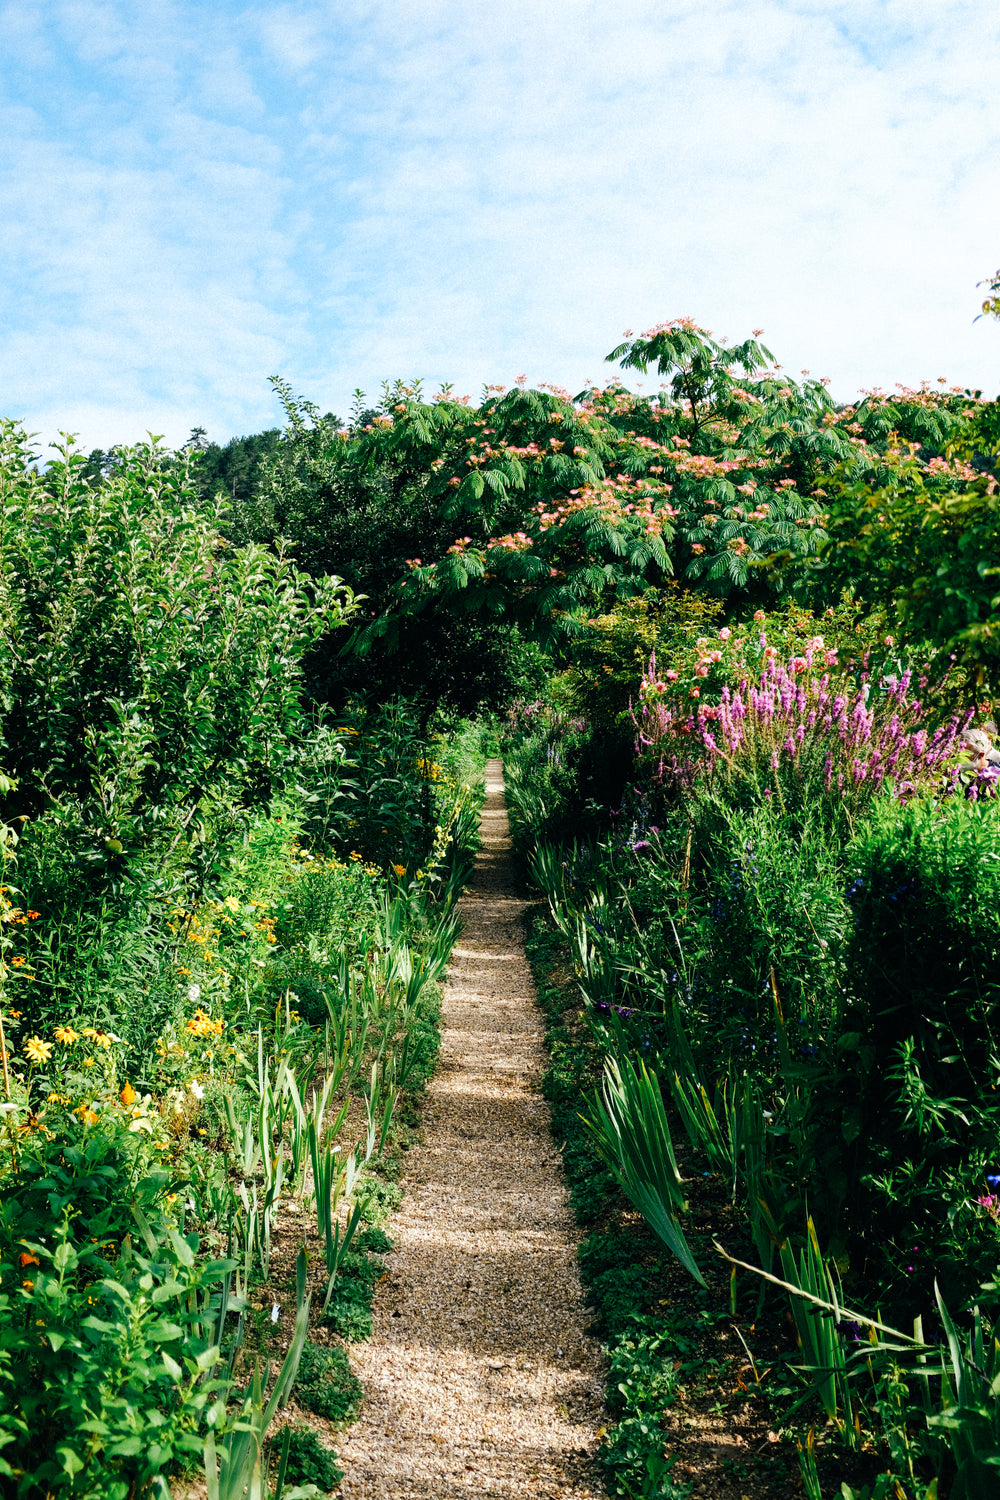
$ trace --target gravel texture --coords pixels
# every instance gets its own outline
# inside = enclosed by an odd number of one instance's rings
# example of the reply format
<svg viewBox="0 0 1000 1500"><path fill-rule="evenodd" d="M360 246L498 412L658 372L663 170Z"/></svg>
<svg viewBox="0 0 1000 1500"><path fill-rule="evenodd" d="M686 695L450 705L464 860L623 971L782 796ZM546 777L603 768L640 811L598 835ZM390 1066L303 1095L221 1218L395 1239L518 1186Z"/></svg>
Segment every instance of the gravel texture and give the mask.
<svg viewBox="0 0 1000 1500"><path fill-rule="evenodd" d="M360 1421L338 1439L345 1497L552 1496L590 1498L603 1493L590 1463L602 1417L603 1367L599 1345L588 1333L576 1263L577 1236L539 1083L544 1065L543 1030L522 942L522 901L512 863L500 761L489 762L481 847L472 881L459 905L464 924L443 998L441 1067L429 1087L424 1114L424 1140L407 1156L406 1199L389 1228L396 1245L376 1297L374 1338L351 1349L352 1364L366 1389Z"/></svg>

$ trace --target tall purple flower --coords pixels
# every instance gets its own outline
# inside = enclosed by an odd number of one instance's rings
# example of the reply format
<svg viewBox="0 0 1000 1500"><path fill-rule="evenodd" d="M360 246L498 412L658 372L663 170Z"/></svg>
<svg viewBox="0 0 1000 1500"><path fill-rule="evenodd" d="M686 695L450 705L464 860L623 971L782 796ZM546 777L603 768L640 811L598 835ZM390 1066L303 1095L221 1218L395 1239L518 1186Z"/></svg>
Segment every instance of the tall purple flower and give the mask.
<svg viewBox="0 0 1000 1500"><path fill-rule="evenodd" d="M874 685L864 674L860 688L831 687L830 668L821 656L819 676L813 671L813 651L786 664L773 658L766 661L757 677L723 689L720 704L682 707L661 692L654 661L642 681L639 706L633 713L637 755L654 782L692 787L698 782L751 783L761 791L777 782L781 797L842 796L856 812L883 788L903 798L925 789L946 793L957 785L946 767L973 717L971 711L930 732L924 724L924 705L909 696L910 674ZM995 795L1000 779L1000 765L995 773L964 787L968 796Z"/></svg>

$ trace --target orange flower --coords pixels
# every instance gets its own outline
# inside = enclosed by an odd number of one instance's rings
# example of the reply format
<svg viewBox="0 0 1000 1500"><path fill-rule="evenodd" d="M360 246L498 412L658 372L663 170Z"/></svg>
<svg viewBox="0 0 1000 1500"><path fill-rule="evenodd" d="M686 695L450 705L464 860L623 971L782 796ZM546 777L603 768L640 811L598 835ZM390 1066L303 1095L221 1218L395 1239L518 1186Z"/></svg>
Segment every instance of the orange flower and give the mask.
<svg viewBox="0 0 1000 1500"><path fill-rule="evenodd" d="M20 1254L18 1258L19 1266L23 1268L31 1264L40 1266L40 1262L32 1253L25 1251Z"/></svg>
<svg viewBox="0 0 1000 1500"><path fill-rule="evenodd" d="M129 1106L135 1102L136 1094L130 1083L126 1082L120 1093L120 1098L123 1105Z"/></svg>

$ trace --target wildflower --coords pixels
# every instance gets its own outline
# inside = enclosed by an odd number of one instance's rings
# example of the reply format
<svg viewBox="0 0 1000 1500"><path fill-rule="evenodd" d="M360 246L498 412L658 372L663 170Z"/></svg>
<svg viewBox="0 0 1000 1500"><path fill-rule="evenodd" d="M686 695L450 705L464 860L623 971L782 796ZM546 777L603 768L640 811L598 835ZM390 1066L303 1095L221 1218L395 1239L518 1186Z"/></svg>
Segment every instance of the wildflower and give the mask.
<svg viewBox="0 0 1000 1500"><path fill-rule="evenodd" d="M132 1105L136 1098L136 1094L130 1083L126 1082L119 1095L122 1104L127 1107Z"/></svg>
<svg viewBox="0 0 1000 1500"><path fill-rule="evenodd" d="M56 1027L53 1034L56 1041L65 1046L71 1045L80 1039L80 1035L72 1027Z"/></svg>
<svg viewBox="0 0 1000 1500"><path fill-rule="evenodd" d="M53 1051L53 1044L45 1041L37 1036L33 1036L25 1043L24 1051L29 1061L36 1064L46 1062L50 1059Z"/></svg>
<svg viewBox="0 0 1000 1500"><path fill-rule="evenodd" d="M753 619L758 622L760 622L766 619L766 614L763 609L759 609L753 614Z"/></svg>
<svg viewBox="0 0 1000 1500"><path fill-rule="evenodd" d="M19 1265L22 1269L31 1264L40 1266L40 1262L35 1255L27 1251L19 1253L18 1261Z"/></svg>
<svg viewBox="0 0 1000 1500"><path fill-rule="evenodd" d="M90 1039L99 1047L104 1050L109 1050L112 1040L118 1040L110 1034L91 1027L86 1027L81 1029L81 1036Z"/></svg>
<svg viewBox="0 0 1000 1500"><path fill-rule="evenodd" d="M188 999L193 1004L197 1004L201 994L200 986L194 982L188 988Z"/></svg>
<svg viewBox="0 0 1000 1500"><path fill-rule="evenodd" d="M729 627L723 627L719 632L719 637L721 640L725 640L729 639L731 635L731 631Z"/></svg>
<svg viewBox="0 0 1000 1500"><path fill-rule="evenodd" d="M196 1080L192 1079L189 1084L190 1092L199 1100L204 1098L205 1091L203 1086Z"/></svg>
<svg viewBox="0 0 1000 1500"><path fill-rule="evenodd" d="M199 1008L193 1017L187 1021L186 1028L190 1033L200 1036L220 1035L226 1023L222 1020L214 1021L203 1009Z"/></svg>

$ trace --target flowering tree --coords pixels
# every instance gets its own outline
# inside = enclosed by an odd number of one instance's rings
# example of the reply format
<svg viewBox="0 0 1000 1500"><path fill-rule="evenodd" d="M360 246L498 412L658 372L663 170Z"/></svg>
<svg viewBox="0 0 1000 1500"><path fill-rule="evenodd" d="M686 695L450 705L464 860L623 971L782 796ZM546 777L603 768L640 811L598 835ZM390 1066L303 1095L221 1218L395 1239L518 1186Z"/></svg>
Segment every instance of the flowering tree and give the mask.
<svg viewBox="0 0 1000 1500"><path fill-rule="evenodd" d="M667 580L757 605L796 590L827 605L853 583L870 602L899 597L909 635L936 638L941 590L900 579L915 554L936 570L945 556L956 561L945 591L958 630L991 637L994 605L982 551L995 524L990 476L982 468L988 405L965 391L870 392L855 405L835 407L822 380L788 378L758 335L730 347L685 317L627 337L608 357L627 369L663 377L652 395L628 391L616 380L573 396L553 386L486 387L477 406L446 388L427 400L419 383L386 385L376 409L358 409L343 428L276 382L287 416L286 435L267 462L259 495L237 512L243 535L262 541L288 536L300 563L315 575L337 572L367 598L354 641L363 653L406 645L410 659L420 658L435 632L459 640L475 628L506 632L512 622L542 642L581 635L593 618ZM948 510L928 528L926 497ZM917 497L912 515L899 497ZM454 654L449 670L464 670Z"/></svg>
<svg viewBox="0 0 1000 1500"><path fill-rule="evenodd" d="M453 618L514 622L542 641L581 632L595 615L672 577L714 590L786 588L784 576L764 564L775 555L810 557L822 538L820 502L809 495L817 474L852 456L852 439L826 420L833 408L822 382L794 383L781 375L756 337L729 351L687 319L678 319L623 345L608 357L638 370L653 364L673 378L654 395L633 394L616 381L573 396L557 387L486 387L478 406L445 388L429 401L417 382L384 387L377 410L356 410L350 426L339 427L275 381L287 415L286 438L269 461L258 498L236 511L242 534L260 540L289 536L301 563L315 574L337 571L368 600L356 641L363 651L406 640L413 651L413 623Z"/></svg>

